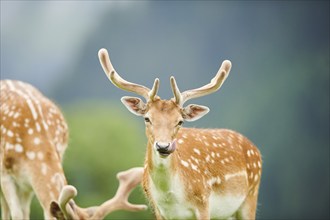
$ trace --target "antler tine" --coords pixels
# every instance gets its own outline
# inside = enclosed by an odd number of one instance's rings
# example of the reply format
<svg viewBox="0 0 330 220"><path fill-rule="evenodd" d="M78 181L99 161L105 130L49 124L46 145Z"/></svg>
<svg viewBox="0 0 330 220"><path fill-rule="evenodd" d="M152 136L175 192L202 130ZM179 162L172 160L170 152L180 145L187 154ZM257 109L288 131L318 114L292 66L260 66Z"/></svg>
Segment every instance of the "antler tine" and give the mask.
<svg viewBox="0 0 330 220"><path fill-rule="evenodd" d="M119 181L119 186L115 196L111 199L103 203L103 204L96 208L96 210L91 218L92 219L102 219L111 212L117 210L140 211L148 209L146 205L138 205L132 204L128 202L128 198L131 191L141 182L143 174L143 168L139 167L135 167L137 168L132 168L128 170L117 174L117 178Z"/></svg>
<svg viewBox="0 0 330 220"><path fill-rule="evenodd" d="M153 85L152 90L150 90L148 94L149 100L153 100L157 94L159 87L159 80L160 79L156 78Z"/></svg>
<svg viewBox="0 0 330 220"><path fill-rule="evenodd" d="M182 98L181 93L178 87L175 79L174 76L171 76L170 78L170 82L172 90L174 95L174 99L176 100L176 103L180 104L182 103L183 105L182 100Z"/></svg>
<svg viewBox="0 0 330 220"><path fill-rule="evenodd" d="M62 188L59 198L59 204L60 208L64 215L66 219L77 219L77 217L72 208L69 204L69 207L67 204L71 202L73 198L77 195L77 191L75 187L70 185L67 185Z"/></svg>
<svg viewBox="0 0 330 220"><path fill-rule="evenodd" d="M108 52L106 49L103 48L99 50L98 55L101 65L109 80L116 86L121 89L131 92L133 92L144 97L148 102L148 100L152 100L154 98L158 91L159 83L159 79L155 79L154 85L152 89L151 90L145 86L129 82L120 77L118 73L115 70L112 64L111 63Z"/></svg>
<svg viewBox="0 0 330 220"><path fill-rule="evenodd" d="M212 79L210 83L199 88L194 89L185 91L181 94L176 84L174 77L171 77L171 83L173 92L176 102L177 103L182 106L185 102L191 99L196 98L207 95L216 91L220 88L225 80L228 76L232 65L230 61L228 60L224 60L226 61L223 61L221 66L218 71L215 77Z"/></svg>

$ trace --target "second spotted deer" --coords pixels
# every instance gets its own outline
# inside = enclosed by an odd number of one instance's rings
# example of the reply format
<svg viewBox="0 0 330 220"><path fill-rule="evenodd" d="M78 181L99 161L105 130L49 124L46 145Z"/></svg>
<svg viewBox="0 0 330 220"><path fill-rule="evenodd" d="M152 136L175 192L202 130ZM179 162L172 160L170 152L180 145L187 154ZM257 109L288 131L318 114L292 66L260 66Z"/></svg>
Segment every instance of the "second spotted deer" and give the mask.
<svg viewBox="0 0 330 220"><path fill-rule="evenodd" d="M130 191L139 184L142 178L143 168L133 168L127 171L119 173L116 177L121 181L115 197L98 206L87 208L81 208L74 203L73 199L77 193L76 188L68 184L64 172L62 165L63 156L68 144L68 126L59 108L51 101L43 95L35 88L29 84L20 81L8 80L1 80L0 83L0 138L0 179L1 219L22 219L27 220L30 216L30 204L34 193L43 209L45 219L97 219L102 219L109 213L115 210L121 209L134 211L143 210L147 207L143 205L135 205L131 204L127 201Z"/></svg>
<svg viewBox="0 0 330 220"><path fill-rule="evenodd" d="M114 85L124 90L136 93L146 99L146 103L135 97L124 97L120 100L133 114L144 117L148 141L143 182L145 192L154 209L157 219L224 219L233 217L240 219L255 219L262 166L260 153L256 146L244 136L232 130L218 129L181 128L184 121L195 121L208 113L209 109L204 106L192 104L184 107L184 103L191 99L207 95L218 90L226 79L231 69L231 61L224 61L216 75L209 84L196 89L180 92L174 77L169 78L174 96L171 100L160 99L157 95L159 80L155 80L152 89L129 82L120 77L111 64L108 53L105 49L100 49L99 54L100 62L107 76Z"/></svg>

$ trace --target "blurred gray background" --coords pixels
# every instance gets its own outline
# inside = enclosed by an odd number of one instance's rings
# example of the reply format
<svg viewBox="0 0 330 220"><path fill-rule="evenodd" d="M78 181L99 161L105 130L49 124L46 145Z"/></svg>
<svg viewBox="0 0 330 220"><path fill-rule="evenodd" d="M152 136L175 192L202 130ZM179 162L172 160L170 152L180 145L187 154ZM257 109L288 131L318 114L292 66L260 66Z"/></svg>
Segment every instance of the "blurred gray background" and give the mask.
<svg viewBox="0 0 330 220"><path fill-rule="evenodd" d="M107 48L115 68L125 79L151 87L155 77L160 77L160 97L167 99L172 97L169 81L171 75L175 76L181 91L205 85L214 76L223 60L228 59L232 61L233 67L229 76L221 89L216 93L193 101L194 103L209 106L211 110L209 114L197 122L184 124L185 126L229 128L243 133L258 146L263 156L263 170L258 209L258 219L329 219L329 1L93 1L1 1L1 79L16 79L31 83L62 107L70 128L70 145L65 157L64 166L69 182L78 187L79 195L75 201L83 206L96 205L111 197L116 189L115 172L143 164L146 141L142 119L134 116L120 103L120 97L132 94L119 90L108 81L98 61L97 53L100 48ZM153 218L151 211L140 213L115 212L107 218L136 219ZM42 212L34 200L32 215L34 219L42 218ZM141 188L133 193L132 201L145 202Z"/></svg>

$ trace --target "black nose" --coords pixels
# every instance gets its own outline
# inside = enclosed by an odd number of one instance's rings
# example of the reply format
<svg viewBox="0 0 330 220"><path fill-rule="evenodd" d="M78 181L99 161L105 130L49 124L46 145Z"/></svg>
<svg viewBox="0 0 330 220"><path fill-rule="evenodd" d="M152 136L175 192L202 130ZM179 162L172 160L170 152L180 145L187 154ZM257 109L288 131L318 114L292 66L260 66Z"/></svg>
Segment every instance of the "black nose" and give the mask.
<svg viewBox="0 0 330 220"><path fill-rule="evenodd" d="M159 153L168 153L170 145L170 143L162 143L156 142L156 148Z"/></svg>

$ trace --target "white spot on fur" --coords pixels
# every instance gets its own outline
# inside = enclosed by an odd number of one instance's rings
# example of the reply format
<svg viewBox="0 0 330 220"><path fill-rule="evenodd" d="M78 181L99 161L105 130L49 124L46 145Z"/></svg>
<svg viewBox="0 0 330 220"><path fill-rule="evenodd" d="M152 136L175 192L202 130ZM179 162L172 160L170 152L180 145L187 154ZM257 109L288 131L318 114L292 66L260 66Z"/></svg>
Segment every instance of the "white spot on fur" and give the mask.
<svg viewBox="0 0 330 220"><path fill-rule="evenodd" d="M41 130L40 126L38 122L35 123L37 131L40 132Z"/></svg>
<svg viewBox="0 0 330 220"><path fill-rule="evenodd" d="M187 162L183 160L181 160L181 164L186 167L190 167L189 166L188 162Z"/></svg>
<svg viewBox="0 0 330 220"><path fill-rule="evenodd" d="M257 182L258 178L258 174L257 173L254 177L254 181Z"/></svg>
<svg viewBox="0 0 330 220"><path fill-rule="evenodd" d="M42 123L45 130L48 130L48 126L46 122L43 120L42 119Z"/></svg>
<svg viewBox="0 0 330 220"><path fill-rule="evenodd" d="M206 155L208 156L205 158L207 163L208 162L210 161L210 155Z"/></svg>
<svg viewBox="0 0 330 220"><path fill-rule="evenodd" d="M7 141L5 146L6 150L10 150L14 149L14 145L13 145L9 143Z"/></svg>
<svg viewBox="0 0 330 220"><path fill-rule="evenodd" d="M8 115L10 117L12 117L14 113L13 111L10 111Z"/></svg>
<svg viewBox="0 0 330 220"><path fill-rule="evenodd" d="M44 175L48 174L47 173L48 168L47 167L46 163L42 163L41 166L41 173Z"/></svg>
<svg viewBox="0 0 330 220"><path fill-rule="evenodd" d="M23 148L22 145L18 144L15 144L15 151L19 153L23 152Z"/></svg>
<svg viewBox="0 0 330 220"><path fill-rule="evenodd" d="M38 152L37 155L37 156L39 160L43 160L44 158L44 154L42 152Z"/></svg>
<svg viewBox="0 0 330 220"><path fill-rule="evenodd" d="M183 144L181 143L185 142L181 139L179 139L178 142L179 144Z"/></svg>
<svg viewBox="0 0 330 220"><path fill-rule="evenodd" d="M36 111L32 102L28 97L26 100L26 101L28 105L34 119L37 119L38 115L37 115ZM26 95L25 97L27 97Z"/></svg>
<svg viewBox="0 0 330 220"><path fill-rule="evenodd" d="M31 135L33 134L33 129L31 128L28 129L28 134Z"/></svg>
<svg viewBox="0 0 330 220"><path fill-rule="evenodd" d="M19 117L20 113L16 112L13 116L15 119Z"/></svg>
<svg viewBox="0 0 330 220"><path fill-rule="evenodd" d="M195 165L191 163L191 165L192 169L199 172L198 167Z"/></svg>
<svg viewBox="0 0 330 220"><path fill-rule="evenodd" d="M35 145L39 145L41 141L40 140L40 139L36 137L35 139L34 137L34 143Z"/></svg>
<svg viewBox="0 0 330 220"><path fill-rule="evenodd" d="M259 160L257 163L259 168L261 168L261 164Z"/></svg>
<svg viewBox="0 0 330 220"><path fill-rule="evenodd" d="M199 164L199 160L192 156L191 157L192 161L193 160L198 164Z"/></svg>
<svg viewBox="0 0 330 220"><path fill-rule="evenodd" d="M27 159L34 160L36 156L35 152L29 151L25 153L27 154L25 155L29 158Z"/></svg>
<svg viewBox="0 0 330 220"><path fill-rule="evenodd" d="M9 137L13 137L14 133L10 130L9 131L8 129L7 134Z"/></svg>
<svg viewBox="0 0 330 220"><path fill-rule="evenodd" d="M195 148L193 150L196 154L200 155L201 154L199 150Z"/></svg>
<svg viewBox="0 0 330 220"><path fill-rule="evenodd" d="M221 179L218 175L216 182L218 184L222 183L221 182Z"/></svg>

